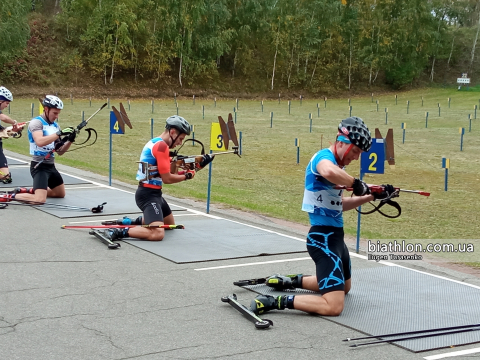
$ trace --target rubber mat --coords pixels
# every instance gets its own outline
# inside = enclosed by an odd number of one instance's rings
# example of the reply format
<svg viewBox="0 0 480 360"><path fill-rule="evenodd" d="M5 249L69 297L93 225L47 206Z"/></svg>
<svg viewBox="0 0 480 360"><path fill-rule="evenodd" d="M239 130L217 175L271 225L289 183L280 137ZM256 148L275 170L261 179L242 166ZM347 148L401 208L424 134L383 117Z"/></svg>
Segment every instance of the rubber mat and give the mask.
<svg viewBox="0 0 480 360"><path fill-rule="evenodd" d="M101 187L92 189L66 189L66 198L48 198L46 203L57 205L65 205L66 207L48 205L42 206L36 206L36 208L43 211L60 218L65 218L82 217L100 215L118 215L135 213L139 213L140 211L135 202L135 197L134 193L130 193L112 188ZM87 210L102 204L106 202L102 213L95 214ZM170 204L172 210L182 209ZM82 207L86 210L77 210L72 207Z"/></svg>
<svg viewBox="0 0 480 360"><path fill-rule="evenodd" d="M33 184L33 180L30 173L30 165L22 167L14 167L10 168L10 173L11 171L13 182L8 184L4 184L0 182L0 188L28 187L31 187ZM63 180L66 185L82 184L91 183L87 181L61 173Z"/></svg>
<svg viewBox="0 0 480 360"><path fill-rule="evenodd" d="M13 165L29 165L29 162L15 159L11 158L7 156L6 155L8 165L10 166Z"/></svg>
<svg viewBox="0 0 480 360"><path fill-rule="evenodd" d="M164 240L158 242L137 240L131 239L126 242L176 263L188 263L248 257L289 253L306 252L306 246L304 241L283 235L256 228L224 219L216 219L203 216L183 217L177 219L176 223L185 225L185 229L179 230L167 231Z"/></svg>
<svg viewBox="0 0 480 360"><path fill-rule="evenodd" d="M376 335L477 324L480 318L480 310L478 306L480 298L480 289L404 268L391 266L383 266L374 268L353 270L352 279L352 289L345 297L345 308L339 317L323 317L326 319L369 335ZM429 337L395 342L394 344L413 352L419 352L480 342L480 330L455 334ZM311 292L303 290L279 292L263 284L243 287L260 294L280 295L285 294L292 294L300 295ZM347 342L348 346L355 342Z"/></svg>

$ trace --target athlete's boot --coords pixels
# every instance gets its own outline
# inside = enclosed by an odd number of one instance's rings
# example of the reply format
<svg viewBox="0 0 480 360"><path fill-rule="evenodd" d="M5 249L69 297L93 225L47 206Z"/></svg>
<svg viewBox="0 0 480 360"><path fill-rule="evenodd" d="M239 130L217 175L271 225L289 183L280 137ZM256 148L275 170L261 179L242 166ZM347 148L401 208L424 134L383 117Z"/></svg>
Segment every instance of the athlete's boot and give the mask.
<svg viewBox="0 0 480 360"><path fill-rule="evenodd" d="M278 290L289 289L302 288L302 280L303 274L281 276L283 275L276 274L266 279L266 285L274 288Z"/></svg>
<svg viewBox="0 0 480 360"><path fill-rule="evenodd" d="M276 296L276 297L269 295L258 295L255 299L251 301L250 308L255 314L259 315L271 310L284 310L285 308L283 301L283 296Z"/></svg>
<svg viewBox="0 0 480 360"><path fill-rule="evenodd" d="M103 232L105 237L112 241L119 240L120 240L129 236L128 233L128 228L123 229L115 228L110 228L112 229L107 229Z"/></svg>
<svg viewBox="0 0 480 360"><path fill-rule="evenodd" d="M142 225L142 216L140 216L133 220L130 218L126 216L125 216L121 219L110 221L105 221L101 223L104 225Z"/></svg>
<svg viewBox="0 0 480 360"><path fill-rule="evenodd" d="M4 184L8 184L12 183L13 180L12 179L11 173L10 173L6 175L4 175L4 176L1 180L0 178L0 182L3 182Z"/></svg>

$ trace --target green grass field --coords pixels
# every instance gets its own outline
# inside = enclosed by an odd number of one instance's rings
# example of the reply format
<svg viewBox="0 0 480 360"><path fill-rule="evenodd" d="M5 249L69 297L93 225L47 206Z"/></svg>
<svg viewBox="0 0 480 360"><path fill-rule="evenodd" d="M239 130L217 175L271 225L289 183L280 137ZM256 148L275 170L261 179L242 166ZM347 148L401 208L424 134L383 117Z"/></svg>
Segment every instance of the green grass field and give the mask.
<svg viewBox="0 0 480 360"><path fill-rule="evenodd" d="M403 211L400 218L388 219L378 214L362 216L362 237L370 239L423 239L414 242L430 243L443 241L449 243L451 239L468 239L470 243L480 246L478 231L480 205L476 198L476 191L480 186L480 109L476 120L474 107L480 105L480 96L474 92L438 89L406 92L379 96L351 98L352 115L362 117L372 132L377 127L384 136L389 128L394 128L396 169L391 170L386 163L385 174L365 175L367 183L381 184L390 183L397 187L430 192L430 197L404 193L398 199ZM305 167L314 153L334 141L339 120L349 116L349 99L328 99L325 107L324 99L293 99L289 115L288 101L264 101L263 113L260 100L239 100L236 128L242 135L242 158L232 155L217 156L213 164L211 202L307 224L309 218L301 210ZM151 100L131 100L129 112L127 99L110 99L110 104L118 107L119 101L124 103L134 128L126 130L126 135L113 135L113 178L134 184L138 158L141 150L151 135L151 118L154 118L154 134L158 136L163 130L165 118L177 112L174 99L155 99L153 114ZM109 109L104 109L88 123L98 131L99 137L95 145L57 157L58 162L108 176L109 162ZM236 105L235 99L219 100L197 98L194 105L192 99L178 99L179 113L195 126L195 138L201 140L209 151L211 123L220 115L226 120ZM82 110L86 118L100 107L107 99L85 100L64 98L65 107L60 118L61 127L76 126L81 120ZM207 195L208 169L198 173L193 181L165 186L164 190L168 195L205 200ZM11 116L19 121L31 119L31 102L35 103L34 114L38 115L38 100L16 98L10 107ZM11 139L4 141L5 149L28 155L26 130L22 139ZM455 261L472 262L478 261L475 253L465 254L437 254ZM345 213L346 232L352 235L356 232L356 211ZM450 159L448 191L444 191L445 170L441 168L443 156ZM201 147L188 144L180 151L184 155L198 155ZM348 166L347 171L354 176L359 176L359 162ZM295 138L300 140L300 164L297 165ZM460 127L465 128L462 151L460 151ZM405 143L402 143L402 123L406 124ZM270 127L270 112L273 112L273 127ZM468 114L472 114L470 133ZM309 115L313 117L311 133ZM386 124L386 107L388 111L388 124ZM429 115L426 129L426 111ZM318 117L317 103L321 111ZM205 118L201 115L205 106Z"/></svg>

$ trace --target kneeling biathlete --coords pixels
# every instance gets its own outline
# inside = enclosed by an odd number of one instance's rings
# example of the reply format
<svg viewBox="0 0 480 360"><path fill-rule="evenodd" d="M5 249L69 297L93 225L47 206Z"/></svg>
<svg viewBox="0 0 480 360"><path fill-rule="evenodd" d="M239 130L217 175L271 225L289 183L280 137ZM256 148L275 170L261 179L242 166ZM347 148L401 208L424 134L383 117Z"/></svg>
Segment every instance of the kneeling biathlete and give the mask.
<svg viewBox="0 0 480 360"><path fill-rule="evenodd" d="M251 310L258 314L275 309L282 310L286 308L324 315L337 316L343 311L345 295L351 289L351 267L348 249L344 241L343 217L341 212L353 209L367 202L389 198L396 190L390 185L386 185L381 193L371 194L367 184L347 174L343 167L358 159L361 153L369 151L372 143L371 135L363 120L357 117L350 117L339 123L336 141L328 148L318 151L312 158L306 168L304 196L302 210L308 212L311 226L307 238L307 249L316 266L316 276L291 275L287 276L275 275L267 278L265 284L278 290L300 288L318 292L323 296L313 295L287 295L275 297L270 295L259 295L251 303ZM334 189L335 185L342 185L353 188L354 197L342 197L343 190Z"/></svg>
<svg viewBox="0 0 480 360"><path fill-rule="evenodd" d="M190 124L182 117L175 115L167 118L164 132L159 136L149 141L144 147L140 156L139 167L136 179L140 182L135 195L136 204L144 214L133 221L127 217L117 222L124 225L148 225L152 227L133 227L122 229L115 228L105 230L104 233L111 241L129 237L153 241L163 240L166 229L155 226L176 224L172 212L168 204L162 196L162 184L172 184L191 179L195 176L195 170L181 171L171 174L170 149L182 144L186 136L190 134ZM205 155L199 165L202 169L212 161L213 157Z"/></svg>

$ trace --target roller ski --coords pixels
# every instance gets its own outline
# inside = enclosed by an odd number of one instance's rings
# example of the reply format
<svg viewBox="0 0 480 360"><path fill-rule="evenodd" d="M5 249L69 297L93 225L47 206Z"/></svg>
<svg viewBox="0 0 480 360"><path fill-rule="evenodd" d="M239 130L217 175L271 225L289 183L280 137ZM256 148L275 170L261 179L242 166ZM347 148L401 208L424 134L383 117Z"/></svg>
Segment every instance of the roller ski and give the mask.
<svg viewBox="0 0 480 360"><path fill-rule="evenodd" d="M264 284L277 290L289 290L302 287L302 280L303 276L302 274L290 275L283 276L278 274L271 276L267 278L260 278L245 280L240 280L233 283L234 285L242 287L245 286Z"/></svg>
<svg viewBox="0 0 480 360"><path fill-rule="evenodd" d="M107 229L103 231L97 230L92 229L89 233L90 235L94 235L96 237L110 249L116 249L121 247L120 243L113 241L115 240L117 241L122 239L126 237L123 230L119 229Z"/></svg>
<svg viewBox="0 0 480 360"><path fill-rule="evenodd" d="M221 298L221 301L228 303L235 309L241 313L250 321L254 323L256 329L266 329L273 325L273 321L266 319L261 319L257 314L238 302L236 294L231 295L227 296Z"/></svg>

